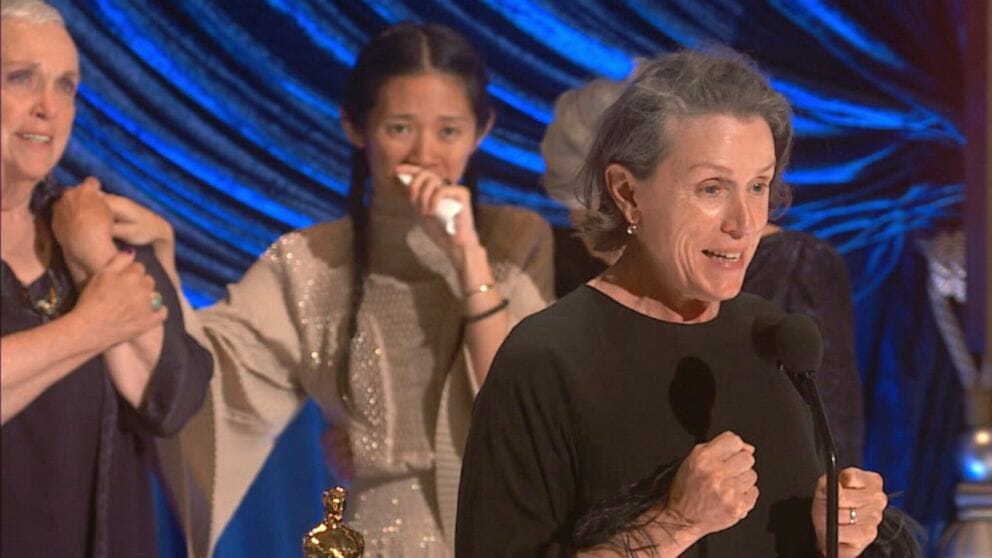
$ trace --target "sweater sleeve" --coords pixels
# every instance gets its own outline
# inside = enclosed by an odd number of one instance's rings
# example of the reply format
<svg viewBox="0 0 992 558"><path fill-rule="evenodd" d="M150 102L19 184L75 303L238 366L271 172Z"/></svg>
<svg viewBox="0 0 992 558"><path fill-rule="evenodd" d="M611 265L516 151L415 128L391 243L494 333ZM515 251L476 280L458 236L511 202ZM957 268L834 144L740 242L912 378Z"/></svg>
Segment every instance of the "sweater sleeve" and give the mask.
<svg viewBox="0 0 992 558"><path fill-rule="evenodd" d="M541 310L554 301L554 276L553 243L551 229L547 222L535 213L517 208L495 208L493 223L487 223L486 236L492 240L491 256L494 260L494 269L501 292L508 302L507 313L508 318L507 329L512 330L522 319ZM480 387L471 364L471 359L466 345L463 350L470 387L473 395L478 393Z"/></svg>
<svg viewBox="0 0 992 558"><path fill-rule="evenodd" d="M532 556L570 556L574 551L569 547L571 518L567 516L575 507L575 461L564 391L557 377L554 359L532 339L541 339L539 334L522 325L513 332L497 354L490 375L476 400L462 471L456 530L456 555L467 557Z"/></svg>
<svg viewBox="0 0 992 558"><path fill-rule="evenodd" d="M517 208L505 207L484 207L486 216L482 230L494 269L494 274L502 294L508 301L508 330L512 328L524 318L546 307L553 298L553 276L551 232L547 223L535 213ZM461 355L448 375L442 393L434 437L435 449L435 484L442 525L449 544L453 541L463 450L468 430L473 399L480 389L467 345L463 343Z"/></svg>
<svg viewBox="0 0 992 558"><path fill-rule="evenodd" d="M509 303L510 329L524 318L544 308L554 300L554 276L553 241L550 226L542 219L535 215L529 226L529 233L526 237L531 240L519 274L507 294Z"/></svg>
<svg viewBox="0 0 992 558"><path fill-rule="evenodd" d="M291 233L275 243L248 271L240 282L228 286L227 298L204 311L192 312L185 306L186 328L208 348L214 359L214 372L206 402L201 410L179 435L160 444L162 467L168 479L187 539L188 553L191 557L205 557L211 555L222 533L275 444L276 439L306 400L297 375L303 365L301 336L297 326L289 268L305 255L294 249L293 237L300 233Z"/></svg>

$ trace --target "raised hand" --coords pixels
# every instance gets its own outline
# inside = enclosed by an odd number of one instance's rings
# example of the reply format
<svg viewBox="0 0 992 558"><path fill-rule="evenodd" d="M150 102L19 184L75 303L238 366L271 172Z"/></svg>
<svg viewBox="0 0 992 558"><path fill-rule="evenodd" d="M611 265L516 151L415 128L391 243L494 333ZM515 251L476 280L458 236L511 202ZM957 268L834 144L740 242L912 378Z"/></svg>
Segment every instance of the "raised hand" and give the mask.
<svg viewBox="0 0 992 558"><path fill-rule="evenodd" d="M174 232L169 222L153 211L125 197L105 193L104 198L111 212L113 220L111 230L113 237L132 245L157 245L161 243L172 243L174 239Z"/></svg>
<svg viewBox="0 0 992 558"><path fill-rule="evenodd" d="M846 468L839 473L838 556L846 558L859 556L876 538L887 502L887 498L883 490L883 478L877 473L856 468ZM826 546L826 475L818 479L811 511L819 550L824 554Z"/></svg>
<svg viewBox="0 0 992 558"><path fill-rule="evenodd" d="M156 292L154 280L147 274L143 265L134 260L134 253L122 252L116 254L104 268L94 274L86 284L73 311L85 317L90 330L101 345L108 347L133 338L164 322L168 314L168 309L161 306L161 295Z"/></svg>
<svg viewBox="0 0 992 558"><path fill-rule="evenodd" d="M117 251L112 239L113 216L101 190L99 180L89 176L79 186L67 189L53 207L52 231L61 248L67 264L77 282L81 282L104 267Z"/></svg>
<svg viewBox="0 0 992 558"><path fill-rule="evenodd" d="M756 485L757 475L754 469L754 447L732 432L726 431L706 443L696 445L676 472L664 510L667 516L675 518L698 538L731 527L745 517L755 505L759 492Z"/></svg>
<svg viewBox="0 0 992 558"><path fill-rule="evenodd" d="M105 193L105 199L113 215L112 233L113 237L135 246L150 244L159 263L165 271L177 292L182 290L175 260L175 240L174 231L170 223L157 213L125 197Z"/></svg>
<svg viewBox="0 0 992 558"><path fill-rule="evenodd" d="M422 226L432 239L444 248L451 249L453 248L478 245L479 241L475 227L471 210L471 193L465 186L457 185L429 170L413 165L397 165L396 174L410 176L410 182L406 187L410 202L422 216ZM445 231L444 226L436 217L435 211L443 198L453 199L461 203L463 208L455 218L455 234L452 235Z"/></svg>

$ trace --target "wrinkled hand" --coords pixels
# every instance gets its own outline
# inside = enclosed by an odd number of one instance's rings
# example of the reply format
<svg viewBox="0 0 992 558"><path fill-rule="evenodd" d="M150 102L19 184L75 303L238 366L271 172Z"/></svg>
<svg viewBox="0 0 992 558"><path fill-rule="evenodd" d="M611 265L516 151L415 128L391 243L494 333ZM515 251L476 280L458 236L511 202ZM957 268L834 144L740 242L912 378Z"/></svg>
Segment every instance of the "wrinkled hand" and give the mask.
<svg viewBox="0 0 992 558"><path fill-rule="evenodd" d="M168 315L168 309L164 307L154 310L151 303L155 288L154 280L146 273L143 264L134 261L134 253L121 252L115 255L105 267L93 275L86 284L73 311L84 317L90 331L108 347L131 339L164 322Z"/></svg>
<svg viewBox="0 0 992 558"><path fill-rule="evenodd" d="M727 431L720 434L709 442L696 445L676 472L665 507L666 512L682 519L687 527L700 537L731 527L746 516L754 506L758 498L757 475L753 468L755 462L754 447L732 432Z"/></svg>
<svg viewBox="0 0 992 558"><path fill-rule="evenodd" d="M479 241L471 209L471 194L467 187L454 184L435 173L417 166L404 164L396 167L396 174L408 174L412 176L411 184L406 187L409 200L422 217L421 226L437 244L449 251L458 248L478 245ZM464 206L455 219L455 235L449 235L433 212L442 198L450 198L458 201Z"/></svg>
<svg viewBox="0 0 992 558"><path fill-rule="evenodd" d="M126 197L105 193L104 197L112 215L113 221L111 230L113 237L135 246L156 245L163 243L172 244L174 240L174 233L171 224L158 214Z"/></svg>
<svg viewBox="0 0 992 558"><path fill-rule="evenodd" d="M326 466L333 471L337 480L346 484L354 477L354 466L350 438L347 428L338 421L328 421L320 440L323 451Z"/></svg>
<svg viewBox="0 0 992 558"><path fill-rule="evenodd" d="M887 498L883 490L883 478L877 473L856 468L847 468L839 472L838 557L858 557L876 538L887 502ZM826 475L818 479L811 511L819 550L824 555L826 547ZM851 509L856 513L855 523L851 523Z"/></svg>
<svg viewBox="0 0 992 558"><path fill-rule="evenodd" d="M117 251L112 239L113 216L101 190L99 180L89 176L79 186L67 189L53 207L52 231L61 248L66 261L77 282L84 280L104 267Z"/></svg>

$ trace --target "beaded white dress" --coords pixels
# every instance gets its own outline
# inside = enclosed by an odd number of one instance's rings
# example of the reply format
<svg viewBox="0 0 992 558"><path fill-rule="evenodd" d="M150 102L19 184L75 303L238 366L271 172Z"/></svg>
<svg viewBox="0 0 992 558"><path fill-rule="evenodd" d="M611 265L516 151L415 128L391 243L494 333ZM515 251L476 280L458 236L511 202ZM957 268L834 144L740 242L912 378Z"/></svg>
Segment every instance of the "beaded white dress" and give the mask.
<svg viewBox="0 0 992 558"><path fill-rule="evenodd" d="M162 446L163 466L176 497L191 556L208 556L281 432L308 396L314 398L328 415L344 419L352 442L355 476L349 494L346 522L366 537L366 556L451 556L460 459L468 426L472 399L477 390L466 348L462 341L461 288L448 258L420 229L415 216L405 211L376 211L370 223L369 266L347 373L352 406L345 410L338 376L351 302L352 278L351 222L347 218L287 234L274 243L238 284L229 285L227 298L210 309L187 315L187 328L214 353L215 368L209 400L182 434ZM550 303L553 288L550 228L537 214L517 208L481 206L477 226L501 293L509 300L510 325Z"/></svg>

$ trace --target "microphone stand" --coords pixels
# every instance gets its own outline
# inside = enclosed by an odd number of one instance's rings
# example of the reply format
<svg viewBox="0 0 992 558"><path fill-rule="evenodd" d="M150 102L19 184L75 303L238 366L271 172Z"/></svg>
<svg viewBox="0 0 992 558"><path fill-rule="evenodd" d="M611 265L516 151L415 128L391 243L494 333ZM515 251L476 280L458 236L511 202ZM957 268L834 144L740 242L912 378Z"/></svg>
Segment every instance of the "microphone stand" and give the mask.
<svg viewBox="0 0 992 558"><path fill-rule="evenodd" d="M826 558L837 558L838 552L838 502L839 496L837 462L835 444L815 381L815 371L795 372L786 370L793 378L798 390L811 409L816 429L824 442L825 453L824 458L826 467L827 487L826 516Z"/></svg>

